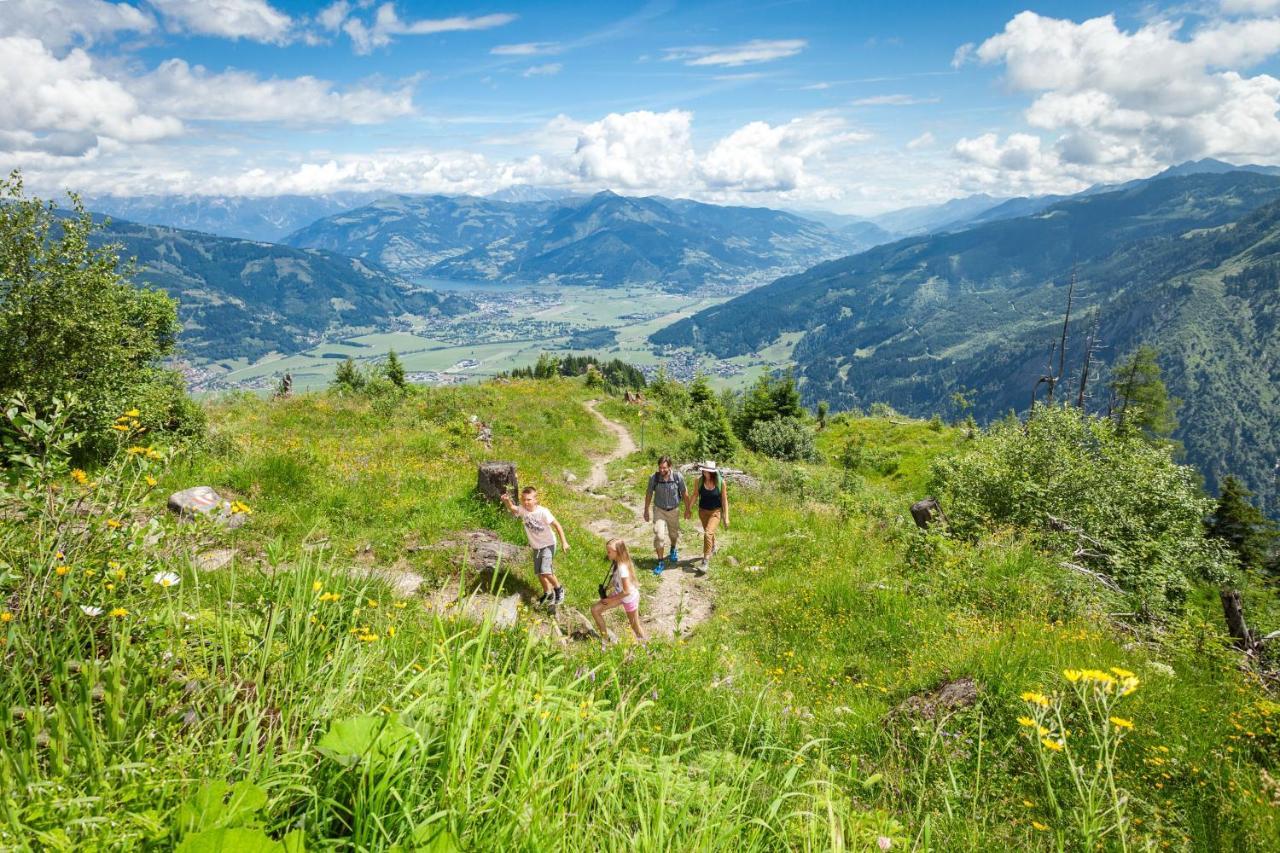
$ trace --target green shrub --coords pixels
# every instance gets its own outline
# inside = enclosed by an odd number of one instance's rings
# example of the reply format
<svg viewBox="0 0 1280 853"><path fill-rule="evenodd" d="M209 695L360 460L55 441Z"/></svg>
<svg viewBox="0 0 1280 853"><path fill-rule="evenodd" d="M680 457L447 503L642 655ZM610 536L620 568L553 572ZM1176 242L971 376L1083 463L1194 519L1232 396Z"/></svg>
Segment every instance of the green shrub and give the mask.
<svg viewBox="0 0 1280 853"><path fill-rule="evenodd" d="M747 445L754 450L770 457L786 461L815 461L818 457L813 432L806 424L798 419L787 417L757 422L751 429L747 437Z"/></svg>
<svg viewBox="0 0 1280 853"><path fill-rule="evenodd" d="M1111 579L1134 598L1135 606L1147 615L1178 608L1185 600L1191 580L1222 580L1226 560L1222 545L1205 537L1202 522L1214 506L1200 491L1194 469L1173 463L1169 447L1154 445L1135 431L1119 429L1111 420L1091 416L1069 406L1037 406L1025 424L1007 419L991 426L958 455L938 460L933 467L933 490L942 497L954 532L974 536L995 526L1010 525L1035 533L1070 562Z"/></svg>
<svg viewBox="0 0 1280 853"><path fill-rule="evenodd" d="M169 431L189 436L201 433L205 424L199 408L186 399L177 374L159 367L162 360L173 353L179 327L175 303L163 291L134 287L129 266L121 270L117 247L93 245L98 227L73 195L70 215L60 215L53 204L25 196L19 174L0 179L0 400L21 393L37 411L51 407L55 399L76 400L68 426L80 434L76 450L79 457L103 459L117 446L117 418L125 411L138 410L131 418L150 432Z"/></svg>

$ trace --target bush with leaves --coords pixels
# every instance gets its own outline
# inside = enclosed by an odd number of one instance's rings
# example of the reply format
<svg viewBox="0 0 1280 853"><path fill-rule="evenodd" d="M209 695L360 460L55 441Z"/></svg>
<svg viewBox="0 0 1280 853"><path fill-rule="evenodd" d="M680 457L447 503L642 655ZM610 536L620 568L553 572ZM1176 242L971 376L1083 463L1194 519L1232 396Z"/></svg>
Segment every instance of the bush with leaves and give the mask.
<svg viewBox="0 0 1280 853"><path fill-rule="evenodd" d="M933 491L943 500L953 532L974 537L995 526L1013 526L1033 534L1062 557L1063 565L1085 569L1099 579L1112 582L1132 598L1135 608L1149 616L1181 607L1193 580L1223 581L1230 561L1220 543L1205 536L1202 522L1214 505L1200 490L1195 470L1172 461L1170 448L1153 443L1134 430L1121 429L1110 419L1091 416L1069 406L1038 405L1025 425L1009 418L990 426L957 455L938 460L932 469Z"/></svg>
<svg viewBox="0 0 1280 853"><path fill-rule="evenodd" d="M121 411L137 409L139 426L153 433L166 430L187 435L201 435L205 425L203 412L188 399L178 375L160 365L174 350L179 327L175 302L161 291L133 286L131 267L121 268L118 247L94 245L98 227L73 195L70 215L59 214L55 205L25 196L19 173L0 179L0 400L22 393L34 408L43 409L75 392L76 409L68 413L70 427L80 434L76 456L102 459L115 449L114 419Z"/></svg>
<svg viewBox="0 0 1280 853"><path fill-rule="evenodd" d="M799 419L787 417L767 420L756 423L748 434L746 443L752 449L767 456L786 461L815 461L818 457L813 433L809 426Z"/></svg>

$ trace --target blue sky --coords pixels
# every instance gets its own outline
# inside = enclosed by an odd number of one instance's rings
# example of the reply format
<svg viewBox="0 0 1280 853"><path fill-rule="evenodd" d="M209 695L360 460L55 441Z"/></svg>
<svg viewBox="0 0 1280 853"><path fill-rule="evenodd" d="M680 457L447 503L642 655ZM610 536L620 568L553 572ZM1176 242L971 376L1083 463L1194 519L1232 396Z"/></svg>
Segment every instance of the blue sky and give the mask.
<svg viewBox="0 0 1280 853"><path fill-rule="evenodd" d="M764 0L757 2L544 3L290 2L279 0L0 0L0 166L22 168L33 188L132 194L167 192L271 195L358 190L485 193L516 184L686 196L714 201L868 213L979 192L1003 195L1078 190L1093 183L1143 176L1185 159L1210 155L1237 162L1280 162L1279 0L1211 0L1191 4L855 2Z"/></svg>

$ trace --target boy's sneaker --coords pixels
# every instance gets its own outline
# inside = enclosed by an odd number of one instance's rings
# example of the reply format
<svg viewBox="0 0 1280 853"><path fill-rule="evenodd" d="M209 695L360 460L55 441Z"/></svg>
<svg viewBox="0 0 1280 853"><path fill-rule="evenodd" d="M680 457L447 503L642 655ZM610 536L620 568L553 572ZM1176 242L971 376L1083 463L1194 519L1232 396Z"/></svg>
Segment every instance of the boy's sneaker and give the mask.
<svg viewBox="0 0 1280 853"><path fill-rule="evenodd" d="M554 592L546 592L539 600L538 605L545 607L551 605L554 601L555 596Z"/></svg>
<svg viewBox="0 0 1280 853"><path fill-rule="evenodd" d="M700 561L696 570L696 575L700 577L705 576L709 567L709 561L705 558Z"/></svg>
<svg viewBox="0 0 1280 853"><path fill-rule="evenodd" d="M563 586L554 589L552 604L559 605L563 603L565 598L565 590Z"/></svg>
<svg viewBox="0 0 1280 853"><path fill-rule="evenodd" d="M653 575L660 575L664 572L665 566L664 561L659 560L653 570Z"/></svg>
<svg viewBox="0 0 1280 853"><path fill-rule="evenodd" d="M668 556L668 560L674 564L679 561L679 555L677 550L673 545Z"/></svg>

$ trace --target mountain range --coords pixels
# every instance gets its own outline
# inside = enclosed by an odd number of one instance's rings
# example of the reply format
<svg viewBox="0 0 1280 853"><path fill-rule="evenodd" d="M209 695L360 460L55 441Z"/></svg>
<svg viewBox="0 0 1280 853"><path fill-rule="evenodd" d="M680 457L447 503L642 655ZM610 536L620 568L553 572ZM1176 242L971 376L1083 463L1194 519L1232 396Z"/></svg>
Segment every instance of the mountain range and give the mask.
<svg viewBox="0 0 1280 853"><path fill-rule="evenodd" d="M118 244L122 257L137 259L137 283L160 287L178 300L183 330L179 338L183 354L208 359L256 358L273 351L296 352L324 338L355 331L394 328L405 316L454 315L474 310L474 305L456 294L429 291L362 261L319 250L308 250L177 229L114 220L96 236L100 242Z"/></svg>
<svg viewBox="0 0 1280 853"><path fill-rule="evenodd" d="M916 416L944 410L954 390L974 391L975 415L986 420L1027 406L1061 331L1073 267L1076 279L1067 364L1080 365L1087 329L1096 319L1102 369L1092 388L1101 395L1106 366L1144 342L1156 346L1171 394L1182 399L1178 436L1211 485L1228 472L1239 475L1262 496L1273 515L1280 507L1280 488L1274 469L1280 454L1280 337L1276 335L1280 274L1280 177L1245 170L1156 177L1115 190L1061 200L1030 216L998 220L963 230L906 239L821 265L754 290L653 334L655 345L696 347L722 358L760 350L788 331L803 333L792 354L807 402L828 401L837 409L883 401Z"/></svg>
<svg viewBox="0 0 1280 853"><path fill-rule="evenodd" d="M889 236L877 228L854 223L851 230L833 228L799 216L765 208L726 207L678 199L621 196L606 190L596 195L508 202L490 198L439 196L392 196L318 221L288 236L284 242L292 246L324 249L368 260L404 276L523 283L553 282L588 285L653 284L670 290L687 290L706 285L742 287L870 246Z"/></svg>
<svg viewBox="0 0 1280 853"><path fill-rule="evenodd" d="M86 208L107 216L137 223L184 229L222 236L278 243L282 238L315 220L368 203L381 194L364 192L342 192L315 196L286 195L263 197L248 197L217 195L196 195L96 196L83 199Z"/></svg>

